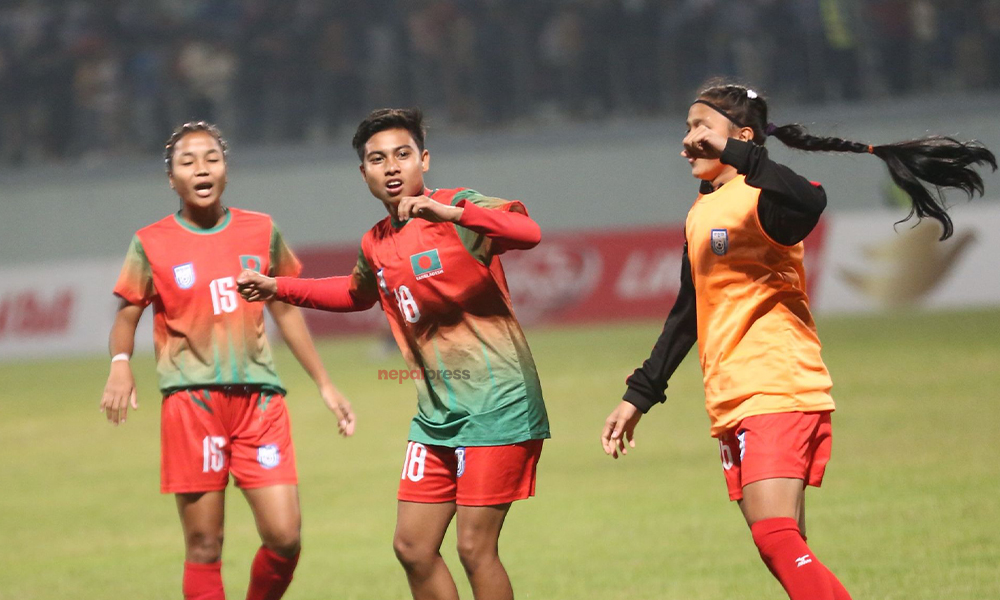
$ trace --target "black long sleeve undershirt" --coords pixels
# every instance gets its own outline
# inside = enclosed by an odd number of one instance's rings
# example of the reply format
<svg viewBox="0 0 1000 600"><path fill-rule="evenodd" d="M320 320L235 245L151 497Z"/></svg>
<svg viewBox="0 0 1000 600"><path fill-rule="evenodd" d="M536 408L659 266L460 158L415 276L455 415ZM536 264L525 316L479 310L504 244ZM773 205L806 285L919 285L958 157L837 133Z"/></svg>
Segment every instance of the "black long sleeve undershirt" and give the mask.
<svg viewBox="0 0 1000 600"><path fill-rule="evenodd" d="M662 331L653 348L650 357L625 381L628 388L622 398L646 413L655 403L665 402L665 390L669 378L697 340L696 302L689 258L685 244L682 257L681 274L681 285L675 302L666 320Z"/></svg>
<svg viewBox="0 0 1000 600"><path fill-rule="evenodd" d="M746 184L762 190L758 200L757 212L765 233L774 240L786 246L794 245L802 241L815 227L827 203L826 194L822 187L799 175L786 166L770 160L766 147L730 137L720 159L722 163L735 167L738 173L746 176Z"/></svg>
<svg viewBox="0 0 1000 600"><path fill-rule="evenodd" d="M825 191L785 166L770 160L766 148L752 143L730 138L721 157L721 162L735 167L738 173L746 176L746 184L762 190L758 200L758 216L766 234L780 244L791 246L803 240L816 225L827 203ZM646 413L654 404L664 402L667 382L697 340L697 318L695 293L686 243L682 257L681 286L676 300L649 357L626 381L627 389L622 398ZM712 193L710 186L701 193Z"/></svg>

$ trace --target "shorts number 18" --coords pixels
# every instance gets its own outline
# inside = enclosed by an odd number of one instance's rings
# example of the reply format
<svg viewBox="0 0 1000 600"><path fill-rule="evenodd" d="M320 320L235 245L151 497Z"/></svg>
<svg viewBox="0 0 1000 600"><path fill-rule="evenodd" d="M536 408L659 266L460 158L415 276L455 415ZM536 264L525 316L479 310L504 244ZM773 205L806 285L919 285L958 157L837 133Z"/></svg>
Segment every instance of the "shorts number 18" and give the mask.
<svg viewBox="0 0 1000 600"><path fill-rule="evenodd" d="M409 479L410 481L417 482L423 478L424 474L427 448L422 444L412 441L408 443L401 479Z"/></svg>

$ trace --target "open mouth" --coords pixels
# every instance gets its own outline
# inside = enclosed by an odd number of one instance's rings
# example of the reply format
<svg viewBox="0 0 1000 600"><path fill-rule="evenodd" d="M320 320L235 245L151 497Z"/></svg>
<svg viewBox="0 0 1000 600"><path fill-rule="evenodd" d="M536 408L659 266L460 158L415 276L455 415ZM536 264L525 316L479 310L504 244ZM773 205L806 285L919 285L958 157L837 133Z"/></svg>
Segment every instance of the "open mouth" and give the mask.
<svg viewBox="0 0 1000 600"><path fill-rule="evenodd" d="M386 182L386 187L387 191L391 194L397 193L401 191L403 187L403 182L398 179L392 179Z"/></svg>
<svg viewBox="0 0 1000 600"><path fill-rule="evenodd" d="M195 193L200 197L208 197L211 193L215 185L210 182L203 182L195 184L194 189Z"/></svg>

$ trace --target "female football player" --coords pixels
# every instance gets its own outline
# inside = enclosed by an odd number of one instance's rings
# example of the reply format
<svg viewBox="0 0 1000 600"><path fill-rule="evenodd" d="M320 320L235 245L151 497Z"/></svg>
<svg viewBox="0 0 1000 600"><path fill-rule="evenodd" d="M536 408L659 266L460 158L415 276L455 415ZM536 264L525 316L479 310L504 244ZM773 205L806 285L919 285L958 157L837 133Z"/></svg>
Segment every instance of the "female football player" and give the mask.
<svg viewBox="0 0 1000 600"><path fill-rule="evenodd" d="M181 199L180 211L139 230L133 238L114 292L121 299L110 337L111 369L100 405L110 423L125 423L129 406L137 408L135 384L129 361L139 320L147 305L154 305L154 341L161 394L161 492L175 494L185 540L183 592L186 599L219 600L224 598L221 570L225 490L231 473L251 507L263 543L252 563L248 600L280 599L290 582L300 551L300 517L295 460L282 384L276 373L264 327L263 306L240 302L235 279L244 268L274 275L297 275L301 267L268 215L225 206L221 199L227 183L226 144L215 126L196 121L179 127L167 142L165 156L168 181ZM350 405L329 380L298 308L276 301L267 305L286 343L319 388L320 395L337 418L341 435L352 435L355 420Z"/></svg>
<svg viewBox="0 0 1000 600"><path fill-rule="evenodd" d="M697 340L712 435L718 439L730 499L738 502L762 559L793 600L849 600L848 592L806 545L804 498L805 485L819 486L830 454L832 398L830 377L820 355L820 345L805 293L802 242L816 224L827 203L824 189L770 159L764 145L769 135L798 150L869 153L885 161L892 178L912 198L912 215L939 220L945 238L952 233L952 224L940 199L928 192L921 182L983 194L983 181L971 166L986 163L996 168L995 156L980 145L938 136L879 146L810 135L799 125L776 126L768 121L766 100L745 86L720 84L704 89L689 109L682 153L702 188L687 217L680 292L649 358L628 379L624 399L606 420L602 434L603 450L616 458L634 446L633 432L642 414L664 399L668 379Z"/></svg>
<svg viewBox="0 0 1000 600"><path fill-rule="evenodd" d="M477 600L501 600L513 598L512 586L498 555L498 537L512 502L534 495L536 466L549 428L534 361L512 308L499 255L508 250L532 248L540 241L540 230L520 202L487 197L467 189L425 189L424 178L429 165L421 116L417 110L384 109L373 112L360 125L352 142L361 160L360 170L372 194L382 202L389 214L363 236L358 260L352 275L318 280L266 277L256 271L244 271L239 280L242 296L250 301L276 299L297 305L335 311L365 310L379 301L409 368L398 375L416 382L419 409L411 424L400 482L394 547L415 599L457 600L455 583L439 552L442 540L453 517L457 520L458 553Z"/></svg>

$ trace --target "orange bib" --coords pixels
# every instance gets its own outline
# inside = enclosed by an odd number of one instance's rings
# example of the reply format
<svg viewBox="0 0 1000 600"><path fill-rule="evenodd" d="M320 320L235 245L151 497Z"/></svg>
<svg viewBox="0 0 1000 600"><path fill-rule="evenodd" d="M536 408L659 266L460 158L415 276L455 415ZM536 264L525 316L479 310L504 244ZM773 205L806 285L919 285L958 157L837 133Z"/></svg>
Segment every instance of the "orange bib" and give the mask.
<svg viewBox="0 0 1000 600"><path fill-rule="evenodd" d="M737 425L744 417L761 414L834 410L830 376L820 356L820 344L808 305L803 268L803 243L784 247L765 234L757 216L757 203L761 190L747 185L744 176L738 176L710 194L700 195L687 215L686 236L696 297L699 353L703 373L707 410L711 421L712 435L716 437Z"/></svg>

